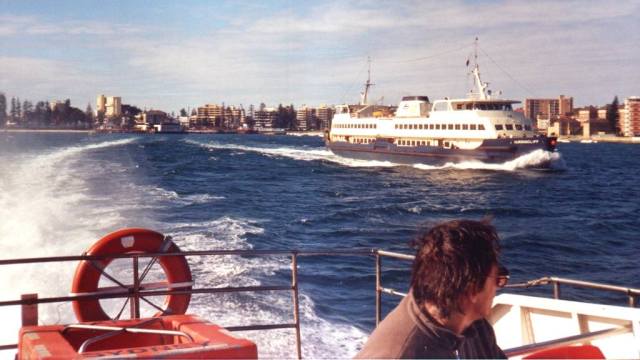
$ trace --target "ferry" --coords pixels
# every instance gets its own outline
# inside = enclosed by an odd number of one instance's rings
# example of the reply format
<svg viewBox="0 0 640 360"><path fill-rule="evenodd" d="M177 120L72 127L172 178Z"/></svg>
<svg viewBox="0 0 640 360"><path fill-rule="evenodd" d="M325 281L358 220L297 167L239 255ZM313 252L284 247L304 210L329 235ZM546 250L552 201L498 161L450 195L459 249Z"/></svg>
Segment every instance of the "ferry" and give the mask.
<svg viewBox="0 0 640 360"><path fill-rule="evenodd" d="M20 299L0 300L0 308L21 306L22 326L13 344L0 344L1 351L16 351L16 359L95 358L257 358L260 350L252 339L238 336L235 332L267 331L290 328L296 340L288 358L304 358L301 333L304 324L300 316L298 264L305 257L322 257L332 261L347 257L369 257L376 276L371 282L371 293L376 302L375 314L371 314L378 324L383 317L382 296L402 297L407 294L385 285L383 261L405 261L409 272L412 255L371 248L318 250L217 250L181 251L170 237L149 229L127 228L108 234L99 240L82 255L0 260L0 269L18 264L40 264L44 277L50 268L47 264L74 261L77 265L69 296L41 297L37 294L24 294ZM509 358L640 358L640 311L637 307L640 289L554 277L543 277L507 286L507 292L495 297L491 313L487 320L493 324L498 344ZM285 323L247 324L238 318L238 326L221 327L188 311L192 294L216 295L216 293L282 291L291 293L291 320ZM191 273L189 263L229 256L258 257L278 261L283 258L290 262L290 284L262 283L256 286L213 286L200 280L208 278L206 273ZM627 306L598 304L584 299L594 298L592 293L577 301L561 299L562 290L568 287L617 293L628 298ZM71 303L78 323L42 325L38 317L38 304ZM132 266L127 279L116 279L109 266L117 258ZM125 302L118 314L104 311L104 299L120 299ZM525 290L548 285L552 286L552 296L528 295ZM152 316L141 318L141 307L151 305ZM149 276L154 264L159 270L161 277ZM114 286L104 286L106 278ZM398 268L395 262L392 271L397 272Z"/></svg>
<svg viewBox="0 0 640 360"><path fill-rule="evenodd" d="M513 109L513 105L521 101L494 98L486 83L482 82L478 64L476 60L472 72L475 85L466 98L437 100L432 103L427 96L404 96L395 111L389 107L367 104L368 91L371 85L370 70L360 105L338 105L325 141L327 148L337 155L356 159L386 161L403 164L442 165L451 162L476 161L488 163L502 163L537 150L552 152L556 149L557 137L536 134L531 120ZM546 168L549 162L538 165Z"/></svg>

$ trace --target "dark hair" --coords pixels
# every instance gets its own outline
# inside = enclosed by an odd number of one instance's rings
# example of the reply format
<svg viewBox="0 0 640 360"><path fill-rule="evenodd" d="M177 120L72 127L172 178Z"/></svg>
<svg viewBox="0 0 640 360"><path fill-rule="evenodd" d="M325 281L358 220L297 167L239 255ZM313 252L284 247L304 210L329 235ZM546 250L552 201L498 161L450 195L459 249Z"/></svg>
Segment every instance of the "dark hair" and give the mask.
<svg viewBox="0 0 640 360"><path fill-rule="evenodd" d="M416 301L420 305L427 301L435 305L441 316L447 318L453 310L462 311L460 304L461 296L470 291L474 293L481 291L493 265L498 263L499 247L499 239L495 229L488 220L479 221L467 220L454 220L438 224L416 238L414 242L418 247L413 265L411 283L413 294Z"/></svg>

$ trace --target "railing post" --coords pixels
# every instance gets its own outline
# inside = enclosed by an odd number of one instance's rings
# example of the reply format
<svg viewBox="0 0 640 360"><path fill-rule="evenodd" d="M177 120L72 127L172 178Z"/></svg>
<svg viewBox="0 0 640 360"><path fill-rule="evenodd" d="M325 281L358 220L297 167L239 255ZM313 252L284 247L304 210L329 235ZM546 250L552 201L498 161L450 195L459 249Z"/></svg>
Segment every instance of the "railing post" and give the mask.
<svg viewBox="0 0 640 360"><path fill-rule="evenodd" d="M38 305L36 301L32 304L25 304L21 305L22 326L27 326L38 325ZM38 300L38 293L35 294L25 294L21 295L21 300L25 301L26 300Z"/></svg>
<svg viewBox="0 0 640 360"><path fill-rule="evenodd" d="M298 287L297 264L297 252L294 251L292 254L292 289L293 293L294 315L294 319L296 335L296 342L297 358L302 360L301 341L300 321L299 316L299 296Z"/></svg>
<svg viewBox="0 0 640 360"><path fill-rule="evenodd" d="M138 265L139 259L136 255L132 258L133 262L133 295L131 298L131 317L136 319L140 318L140 313L139 292L140 282L138 276L139 276Z"/></svg>
<svg viewBox="0 0 640 360"><path fill-rule="evenodd" d="M376 327L378 326L381 320L382 313L381 304L381 286L382 288L381 281L381 256L377 251L376 253L376 298L375 296L376 302Z"/></svg>
<svg viewBox="0 0 640 360"><path fill-rule="evenodd" d="M553 283L553 293L554 299L560 299L561 292L560 291L560 284L559 282L554 280Z"/></svg>
<svg viewBox="0 0 640 360"><path fill-rule="evenodd" d="M628 295L628 302L630 307L636 307L636 296L634 294L630 293Z"/></svg>

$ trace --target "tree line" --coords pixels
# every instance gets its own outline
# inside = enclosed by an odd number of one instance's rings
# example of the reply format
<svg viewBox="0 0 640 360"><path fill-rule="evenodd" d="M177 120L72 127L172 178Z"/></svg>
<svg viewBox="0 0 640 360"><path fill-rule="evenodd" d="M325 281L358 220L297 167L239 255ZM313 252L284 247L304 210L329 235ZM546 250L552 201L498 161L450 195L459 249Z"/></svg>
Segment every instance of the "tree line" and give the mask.
<svg viewBox="0 0 640 360"><path fill-rule="evenodd" d="M69 98L62 102L51 103L44 101L33 102L28 100L21 101L18 97L12 97L9 103L4 93L0 92L0 127L33 128L33 129L44 128L88 129L93 127L95 118L90 103L84 111L72 106Z"/></svg>

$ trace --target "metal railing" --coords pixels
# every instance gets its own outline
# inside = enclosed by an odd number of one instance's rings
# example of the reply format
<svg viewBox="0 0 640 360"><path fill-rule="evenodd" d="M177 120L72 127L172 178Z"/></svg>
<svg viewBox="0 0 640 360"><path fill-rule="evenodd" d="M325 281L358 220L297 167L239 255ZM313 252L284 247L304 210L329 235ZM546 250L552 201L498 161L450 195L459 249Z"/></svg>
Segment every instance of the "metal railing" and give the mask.
<svg viewBox="0 0 640 360"><path fill-rule="evenodd" d="M298 275L298 257L327 256L370 256L375 254L377 250L373 249L362 249L360 250L310 251L286 250L219 250L185 251L174 253L136 253L112 255L89 256L85 255L73 256L45 257L0 260L0 266L26 264L35 264L57 262L92 261L110 259L132 259L134 271L134 282L133 286L105 293L80 294L74 295L40 298L35 294L30 294L19 299L0 301L0 307L19 305L23 307L23 320L26 307L35 308L36 324L37 322L37 304L56 303L94 299L129 298L132 303L131 308L131 318L139 318L140 300L151 296L197 294L206 294L273 291L291 291L293 306L293 323L287 323L229 326L224 327L230 331L270 330L291 328L295 330L297 358L302 359L299 300ZM193 257L198 256L228 256L226 255L249 256L286 256L291 258L291 284L287 286L282 285L209 287L183 289L147 290L138 281L137 269L140 258L151 258L156 259L160 257L175 256ZM17 344L0 345L0 350L17 349Z"/></svg>
<svg viewBox="0 0 640 360"><path fill-rule="evenodd" d="M204 256L224 256L228 255L247 256L286 256L291 258L291 284L287 286L282 285L209 287L187 289L149 290L135 284L130 288L103 294L74 295L42 298L35 296L26 296L19 300L0 301L0 307L20 305L26 307L47 303L55 303L94 299L129 298L135 303L131 308L132 318L139 317L139 299L150 296L193 294L206 294L271 291L291 291L293 306L293 323L229 326L225 328L232 331L269 330L295 328L297 358L302 358L300 326L298 275L298 258L318 256L373 256L375 260L375 293L376 310L375 317L377 326L382 319L382 293L397 296L406 296L406 293L382 286L382 258L388 258L409 261L415 260L413 255L399 253L370 248L366 249L322 251L275 250L218 250L186 251L175 253L149 253L100 256L88 256L84 255L74 256L46 257L0 260L0 266L7 265L79 261L89 261L109 259L131 259L136 266L141 258L156 258L166 256L183 256L187 257ZM554 298L560 299L560 286L564 285L623 293L629 297L628 305L635 308L640 293L639 289L554 277L545 277L519 284L508 285L507 288L527 288L552 284ZM0 350L15 349L18 344L0 345Z"/></svg>
<svg viewBox="0 0 640 360"><path fill-rule="evenodd" d="M507 285L506 288L529 288L537 286L552 285L553 291L553 299L561 299L561 285L619 293L624 294L628 297L628 307L636 307L638 297L640 297L640 289L631 288L599 283L569 279L558 277L544 277L537 279L521 283ZM621 326L557 339L541 342L529 344L505 350L505 354L509 357L519 356L537 351L549 349L555 347L587 342L593 340L630 332L633 330L628 326ZM403 297L408 294L382 286L382 257L386 257L400 260L413 261L416 256L393 252L379 250L375 252L376 260L376 327L382 319L381 299L382 293Z"/></svg>

